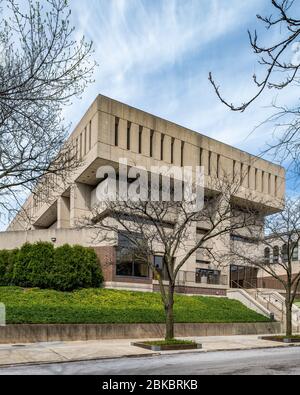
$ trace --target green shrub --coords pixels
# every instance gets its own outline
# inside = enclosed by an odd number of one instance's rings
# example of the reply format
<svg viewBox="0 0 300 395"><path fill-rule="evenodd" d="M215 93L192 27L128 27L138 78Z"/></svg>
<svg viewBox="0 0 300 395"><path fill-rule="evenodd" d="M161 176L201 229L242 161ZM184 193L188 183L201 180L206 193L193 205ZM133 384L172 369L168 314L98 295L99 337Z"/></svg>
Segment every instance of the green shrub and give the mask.
<svg viewBox="0 0 300 395"><path fill-rule="evenodd" d="M55 252L54 264L52 269L51 278L51 288L63 291L69 291L80 288L100 287L103 280L99 262L98 261L96 254L92 249L85 248L81 246L76 246L72 247L68 245L65 245L56 249Z"/></svg>
<svg viewBox="0 0 300 395"><path fill-rule="evenodd" d="M6 273L8 265L9 259L9 255L10 255L9 251L3 250L4 251L0 251L0 285L3 286L8 285L6 282Z"/></svg>
<svg viewBox="0 0 300 395"><path fill-rule="evenodd" d="M19 249L9 250L9 256L8 265L6 271L6 280L7 284L12 285L14 285L14 268L18 258L19 253Z"/></svg>
<svg viewBox="0 0 300 395"><path fill-rule="evenodd" d="M54 250L53 244L44 242L39 242L34 244L25 243L20 250L7 251L7 250L0 251L0 286L14 285L26 288L32 288L51 289L65 291L70 291L81 288L97 288L101 286L103 279L99 261L95 252L93 249L76 246L65 245Z"/></svg>
<svg viewBox="0 0 300 395"><path fill-rule="evenodd" d="M44 242L38 242L34 244L27 243L22 246L17 257L14 268L13 279L14 284L18 286L26 287L49 288L50 282L50 275L54 261L54 249L53 244Z"/></svg>
<svg viewBox="0 0 300 395"><path fill-rule="evenodd" d="M89 248L86 248L86 255L87 263L90 269L92 277L91 288L96 288L100 287L104 280L102 272L100 263L96 253L93 249Z"/></svg>
<svg viewBox="0 0 300 395"><path fill-rule="evenodd" d="M18 254L18 249L10 251L6 250L0 250L0 286L14 285L13 284L13 273L14 267Z"/></svg>

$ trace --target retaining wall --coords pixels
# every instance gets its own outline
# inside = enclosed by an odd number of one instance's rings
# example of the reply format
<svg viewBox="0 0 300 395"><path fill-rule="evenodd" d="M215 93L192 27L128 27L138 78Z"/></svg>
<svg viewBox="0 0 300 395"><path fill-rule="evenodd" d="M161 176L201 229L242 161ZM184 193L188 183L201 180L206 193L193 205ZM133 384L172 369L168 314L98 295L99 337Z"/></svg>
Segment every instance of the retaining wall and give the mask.
<svg viewBox="0 0 300 395"><path fill-rule="evenodd" d="M0 344L34 343L39 342L68 341L77 341L113 339L133 339L160 338L164 337L165 328L164 324L102 324L50 325L32 325L22 324L20 325L8 325L0 328ZM176 337L208 336L252 335L257 334L277 334L281 332L281 323L253 323L247 324L243 323L231 324L175 324L175 333Z"/></svg>

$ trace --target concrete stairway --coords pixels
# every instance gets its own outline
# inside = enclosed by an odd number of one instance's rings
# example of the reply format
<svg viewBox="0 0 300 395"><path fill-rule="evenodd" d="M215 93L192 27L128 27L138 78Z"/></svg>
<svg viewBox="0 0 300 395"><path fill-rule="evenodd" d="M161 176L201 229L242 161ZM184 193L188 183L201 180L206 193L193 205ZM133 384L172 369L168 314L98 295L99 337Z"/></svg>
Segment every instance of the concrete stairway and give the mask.
<svg viewBox="0 0 300 395"><path fill-rule="evenodd" d="M235 288L237 289L231 289L227 291L227 296L229 299L236 300L240 302L250 309L257 312L257 313L269 318L271 318L270 317L272 313L265 305L261 303L257 300L248 292L244 289L240 288Z"/></svg>
<svg viewBox="0 0 300 395"><path fill-rule="evenodd" d="M285 319L286 311L285 302L285 298L280 294L276 291L272 290L260 289L249 289L245 290L249 295L273 314L276 321L282 322L284 328L285 325ZM295 305L294 305L292 313L293 326L293 330L298 333L300 332L300 309Z"/></svg>

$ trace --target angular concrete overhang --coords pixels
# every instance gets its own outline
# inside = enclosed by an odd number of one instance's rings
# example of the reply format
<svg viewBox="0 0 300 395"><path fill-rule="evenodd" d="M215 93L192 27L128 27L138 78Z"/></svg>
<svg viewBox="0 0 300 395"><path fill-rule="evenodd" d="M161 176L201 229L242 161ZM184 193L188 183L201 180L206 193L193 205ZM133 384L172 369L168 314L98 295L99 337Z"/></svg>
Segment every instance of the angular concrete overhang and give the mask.
<svg viewBox="0 0 300 395"><path fill-rule="evenodd" d="M218 192L213 182L216 175L215 165L219 158L222 165L219 177L230 176L235 163L244 169L249 169L248 188L247 180L243 180L241 191L234 198L241 204L245 201L261 206L268 215L284 209L285 181L285 170L281 167L213 139L191 130L106 97L99 95L89 108L68 139L80 144L80 150L83 161L82 166L69 176L69 184L64 186L65 191L75 182L95 186L99 183L96 176L97 170L100 166L111 165L117 169L119 158L127 158L129 166L143 165L149 172L151 166L171 165L171 144L174 149L173 155L174 165L181 166L182 162L186 166L198 166L200 153L205 171L205 186L208 193ZM50 223L55 217L54 210L47 202L35 212L35 224ZM129 151L126 140L128 123L130 123L132 129L131 144ZM119 119L119 143L116 147L114 138L116 119ZM163 135L165 144L164 160L161 160L160 149ZM143 145L139 148L139 127L143 129ZM152 155L150 155L150 135L153 131L154 142ZM53 204L64 192L53 191ZM212 164L210 176L208 173L208 161L210 157ZM254 176L257 172L258 181L254 183ZM32 196L28 200L27 205L32 204ZM277 184L277 193L273 193L275 189L275 180ZM266 184L269 183L269 193ZM185 147L181 153L181 147Z"/></svg>
<svg viewBox="0 0 300 395"><path fill-rule="evenodd" d="M54 202L49 208L44 211L42 215L38 217L34 223L33 222L34 227L39 228L48 228L52 226L57 220L57 202Z"/></svg>

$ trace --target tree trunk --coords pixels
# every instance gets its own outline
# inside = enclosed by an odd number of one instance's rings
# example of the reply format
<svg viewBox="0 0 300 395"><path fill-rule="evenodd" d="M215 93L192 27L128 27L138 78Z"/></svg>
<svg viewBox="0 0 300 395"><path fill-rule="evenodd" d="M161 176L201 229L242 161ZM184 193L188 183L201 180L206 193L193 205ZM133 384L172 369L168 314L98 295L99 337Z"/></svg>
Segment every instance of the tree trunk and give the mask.
<svg viewBox="0 0 300 395"><path fill-rule="evenodd" d="M165 340L170 340L174 339L174 310L173 312L174 304L174 286L169 284L168 301L167 305L165 305L166 321L166 331Z"/></svg>
<svg viewBox="0 0 300 395"><path fill-rule="evenodd" d="M289 302L287 300L286 305L286 335L287 337L291 337L293 334L292 317L292 309L293 305Z"/></svg>

